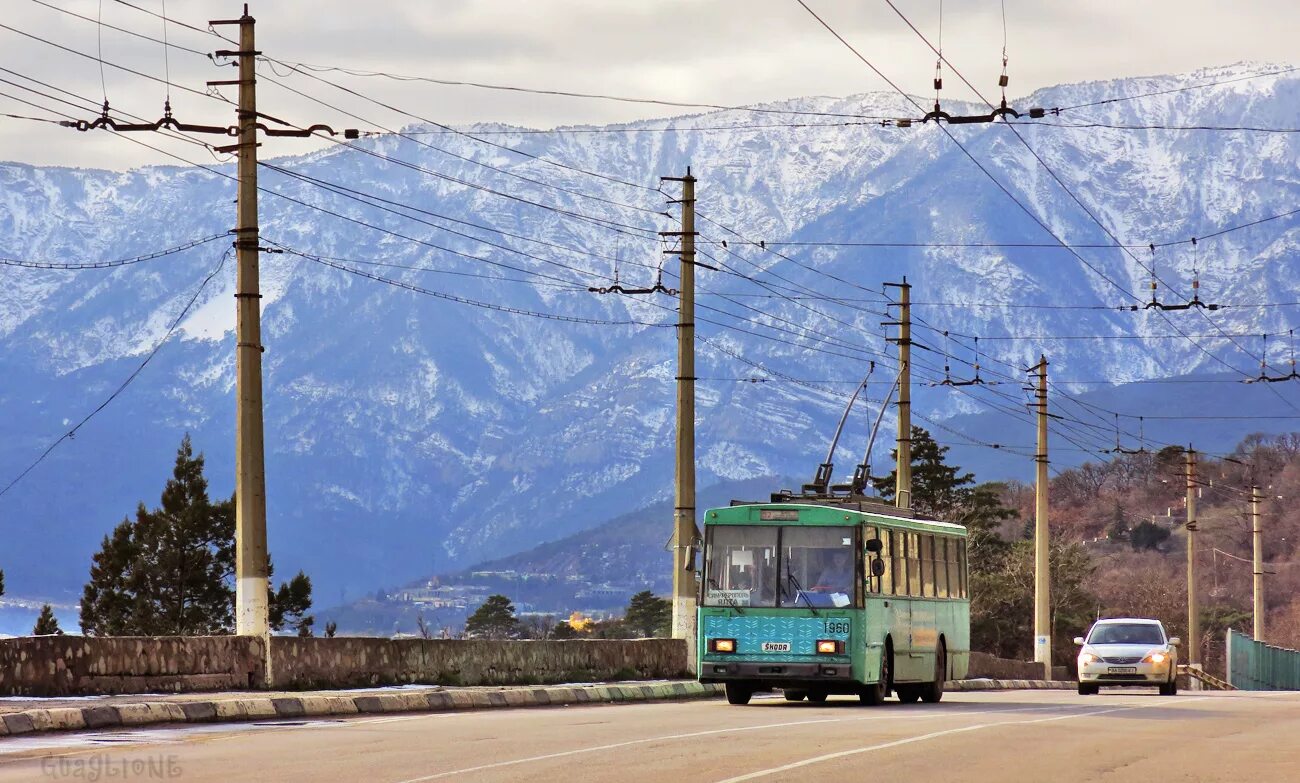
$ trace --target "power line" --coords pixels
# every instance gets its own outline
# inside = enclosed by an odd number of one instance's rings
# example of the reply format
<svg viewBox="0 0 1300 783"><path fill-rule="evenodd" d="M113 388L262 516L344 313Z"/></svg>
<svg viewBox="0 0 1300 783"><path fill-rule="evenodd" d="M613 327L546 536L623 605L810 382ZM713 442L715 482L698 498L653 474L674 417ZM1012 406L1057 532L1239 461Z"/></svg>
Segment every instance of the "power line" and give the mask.
<svg viewBox="0 0 1300 783"><path fill-rule="evenodd" d="M653 235L655 230L626 224L547 204L439 172L398 158L371 150L361 145L321 136L325 140L364 154L420 172L430 176L531 206L547 210L627 235L632 231L642 232L647 235ZM433 149L456 159L543 187L633 210L658 215L667 214L648 208L627 204L541 181L476 160L412 138L413 143ZM381 127L380 125L269 77L264 77L268 82L309 100L353 118ZM404 134L392 132L396 135L406 138Z"/></svg>
<svg viewBox="0 0 1300 783"><path fill-rule="evenodd" d="M634 97L551 89L544 89L466 81L451 80L420 76L406 76L389 72L360 70L334 66L315 65L299 62L278 61L281 65L318 73L336 72L358 77L382 77L397 81L415 81L448 86L465 87L539 95L601 100L672 107L752 112L758 114L770 114L802 116L837 117L886 121L894 118L859 114L740 106L709 103L677 101L658 98Z"/></svg>
<svg viewBox="0 0 1300 783"><path fill-rule="evenodd" d="M0 265L23 268L53 270L86 270L122 267L172 255L228 236L233 232L227 231L191 241L165 249L133 257L111 261L85 262L57 262L31 261L0 257Z"/></svg>
<svg viewBox="0 0 1300 783"><path fill-rule="evenodd" d="M100 63L101 67L105 65L156 82L166 85L166 80L95 56L87 54L39 36L18 29L0 22L0 28L39 42L66 52ZM198 90L180 85L175 85L181 89L189 93L214 100L230 103L225 99L204 91Z"/></svg>
<svg viewBox="0 0 1300 783"><path fill-rule="evenodd" d="M1281 75L1297 71L1300 66L1294 66L1278 70L1249 74L1237 77L1174 88L1153 91L1127 96L1118 97L1051 109L1053 113L1069 111L1077 109L1135 100L1143 98L1176 93L1271 76Z"/></svg>
<svg viewBox="0 0 1300 783"><path fill-rule="evenodd" d="M1046 162L1038 152L1031 147L1018 130L1012 126L1011 130L1018 140L1061 188L1116 245L1122 244L1115 235L1097 216L1065 183L1062 179ZM884 0L887 4L923 42L943 60L942 55L903 13L892 0ZM1242 372L1215 354L1211 352L1195 340L1188 338L1192 345L1199 350L1209 358L1237 372ZM949 62L949 66L953 71L977 96L991 107L993 106L968 79ZM1222 327L1205 313L1203 309L1197 311L1219 332L1226 335ZM1163 310L1158 310L1159 315L1176 331L1182 334L1182 330L1178 328ZM1256 359L1257 357L1230 337L1227 337L1230 342L1249 357ZM1300 412L1300 409L1273 389L1274 394L1290 407ZM960 146L960 144L947 128L941 125L947 136ZM1141 264L1137 257L1127 249L1123 249L1125 253L1129 255L1136 263ZM1153 279L1159 280L1152 263L1150 272ZM1127 290L1119 287L1129 297L1136 299L1137 297ZM1165 281L1160 280L1168 290L1176 290ZM1016 198L1015 201L1029 214L1029 210ZM1096 272L1095 267L1085 261L1088 267ZM1075 257L1083 261L1083 257L1074 252ZM1107 280L1120 287L1106 276ZM804 0L798 0L802 5ZM1004 187L1004 192L1010 194ZM1193 241L1194 248L1197 242ZM1241 373L1248 376L1248 373Z"/></svg>
<svg viewBox="0 0 1300 783"><path fill-rule="evenodd" d="M97 19L54 5L43 0L32 0L30 1L63 14L81 19L94 24L101 28L108 28L144 40L161 44L165 47L176 49L204 57L210 60L214 59L212 54L178 44L168 42L165 38L160 39L125 28L106 23L101 19ZM102 0L100 1L101 16L102 14ZM102 58L102 46L100 55Z"/></svg>
<svg viewBox="0 0 1300 783"><path fill-rule="evenodd" d="M595 178L636 189L658 193L663 193L659 188L632 182L609 175L589 170L530 153L484 139L480 139L471 134L386 103L365 94L326 79L308 71L303 71L276 59L264 56L260 58L271 64L279 64L307 77L386 109L457 134L485 145L526 158L551 165L570 172L583 174Z"/></svg>
<svg viewBox="0 0 1300 783"><path fill-rule="evenodd" d="M676 325L669 323L644 322L635 320L617 321L534 311L453 295L378 275L325 258L296 250L289 246L267 240L270 244L286 253L350 274L423 295L489 310L510 314L571 323L611 326L638 326L660 328L671 328Z"/></svg>
<svg viewBox="0 0 1300 783"><path fill-rule="evenodd" d="M230 253L228 248L222 255L218 264L202 281L197 289L178 315L171 323L166 332L139 364L107 398L46 448L39 457L5 486L0 492L1 497L9 491L48 457L53 450L66 440L73 439L77 431L103 410L125 390L154 358L184 319L209 283L221 272Z"/></svg>
<svg viewBox="0 0 1300 783"><path fill-rule="evenodd" d="M1062 241L1053 243L1019 242L900 242L878 241L821 241L813 240L764 242L769 246L851 247L886 248L936 248L945 249L978 248L1076 249L1157 248L1167 248L1193 244L1266 223L1300 214L1300 208L1294 208L1282 212L1242 223L1221 227L1202 236L1148 243L1067 243Z"/></svg>

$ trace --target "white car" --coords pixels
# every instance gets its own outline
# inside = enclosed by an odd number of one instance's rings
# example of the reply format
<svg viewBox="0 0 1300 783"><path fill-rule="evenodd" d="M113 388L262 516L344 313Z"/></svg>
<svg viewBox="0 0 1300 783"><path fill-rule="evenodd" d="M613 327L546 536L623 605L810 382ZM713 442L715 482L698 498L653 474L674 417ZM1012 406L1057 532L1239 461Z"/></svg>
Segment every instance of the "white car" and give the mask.
<svg viewBox="0 0 1300 783"><path fill-rule="evenodd" d="M1078 691L1080 695L1096 695L1101 686L1158 686L1161 695L1171 696L1177 694L1177 647L1181 641L1176 637L1170 638L1159 620L1128 618L1097 620L1086 637L1075 637L1075 643L1082 646L1078 658Z"/></svg>

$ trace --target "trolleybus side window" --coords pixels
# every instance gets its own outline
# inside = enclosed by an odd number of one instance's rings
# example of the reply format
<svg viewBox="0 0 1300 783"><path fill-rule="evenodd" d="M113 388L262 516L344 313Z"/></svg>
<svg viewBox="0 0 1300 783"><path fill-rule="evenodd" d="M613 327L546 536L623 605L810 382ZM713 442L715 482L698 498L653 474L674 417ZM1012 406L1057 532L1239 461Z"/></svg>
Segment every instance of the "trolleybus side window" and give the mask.
<svg viewBox="0 0 1300 783"><path fill-rule="evenodd" d="M961 598L968 598L968 574L967 551L966 540L962 539L958 543L958 568L961 590Z"/></svg>
<svg viewBox="0 0 1300 783"><path fill-rule="evenodd" d="M891 542L890 547L890 570L889 593L893 595L906 595L906 562L905 555L906 535L901 531L891 531L888 534Z"/></svg>
<svg viewBox="0 0 1300 783"><path fill-rule="evenodd" d="M885 529L880 531L880 536L882 543L882 550L880 554L886 570L879 579L882 594L893 594L894 590L893 582L895 578L893 569L894 555L893 543L894 539L893 531Z"/></svg>
<svg viewBox="0 0 1300 783"><path fill-rule="evenodd" d="M958 548L961 542L957 539L949 539L946 569L948 574L948 581L950 588L950 596L954 598L961 598L961 587L959 575Z"/></svg>
<svg viewBox="0 0 1300 783"><path fill-rule="evenodd" d="M926 597L935 597L936 591L934 560L934 553L935 541L934 536L926 534L920 535L921 549L922 595Z"/></svg>
<svg viewBox="0 0 1300 783"><path fill-rule="evenodd" d="M892 582L893 574L891 554L891 531L873 526L868 526L864 528L865 542L875 538L879 539L881 543L881 551L875 554L864 550L864 575L870 594L892 594L893 590ZM871 576L871 565L878 556L884 565L884 570L880 577Z"/></svg>
<svg viewBox="0 0 1300 783"><path fill-rule="evenodd" d="M921 596L921 565L919 543L919 535L914 532L905 532L906 542L907 580L907 589L906 594L912 596Z"/></svg>
<svg viewBox="0 0 1300 783"><path fill-rule="evenodd" d="M935 537L934 568L936 588L936 596L942 598L950 597L947 573L947 551L951 542L949 538L943 536Z"/></svg>

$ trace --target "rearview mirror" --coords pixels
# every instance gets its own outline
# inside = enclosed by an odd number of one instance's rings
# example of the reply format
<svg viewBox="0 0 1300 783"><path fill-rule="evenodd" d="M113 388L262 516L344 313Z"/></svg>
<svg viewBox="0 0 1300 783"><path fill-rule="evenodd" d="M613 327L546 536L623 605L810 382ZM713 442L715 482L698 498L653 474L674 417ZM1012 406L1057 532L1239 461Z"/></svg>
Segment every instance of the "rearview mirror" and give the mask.
<svg viewBox="0 0 1300 783"><path fill-rule="evenodd" d="M1084 645L1085 641L1084 637L1078 636L1080 637L1074 637L1073 642L1077 645Z"/></svg>
<svg viewBox="0 0 1300 783"><path fill-rule="evenodd" d="M1178 637L1172 637L1168 640L1169 646L1179 646L1181 643L1181 639Z"/></svg>
<svg viewBox="0 0 1300 783"><path fill-rule="evenodd" d="M877 557L871 561L871 572L873 576L878 578L884 575L885 569L885 564L882 558Z"/></svg>
<svg viewBox="0 0 1300 783"><path fill-rule="evenodd" d="M872 553L878 553L882 551L883 547L882 541L878 538L871 538L865 542L865 550Z"/></svg>

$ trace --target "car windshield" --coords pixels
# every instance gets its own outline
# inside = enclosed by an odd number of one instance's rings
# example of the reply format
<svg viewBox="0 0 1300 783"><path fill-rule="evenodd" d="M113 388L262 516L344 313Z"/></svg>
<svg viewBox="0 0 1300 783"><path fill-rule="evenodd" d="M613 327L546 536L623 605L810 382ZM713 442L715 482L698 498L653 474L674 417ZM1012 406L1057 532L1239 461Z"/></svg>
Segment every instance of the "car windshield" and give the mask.
<svg viewBox="0 0 1300 783"><path fill-rule="evenodd" d="M1088 640L1088 644L1164 644L1164 638L1159 626L1152 624L1140 624L1110 623L1096 625L1093 629Z"/></svg>

